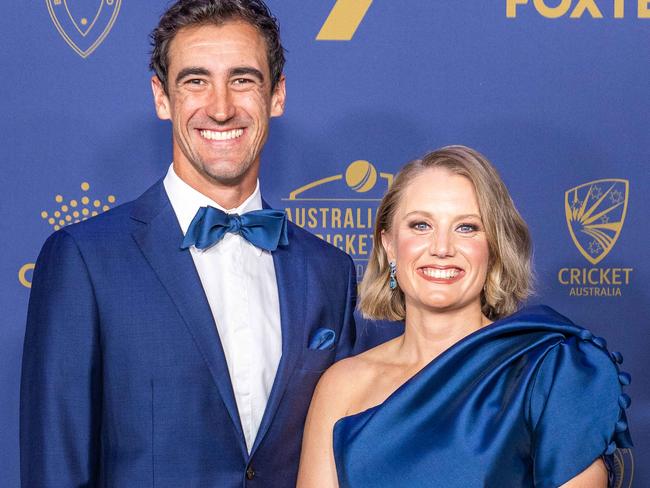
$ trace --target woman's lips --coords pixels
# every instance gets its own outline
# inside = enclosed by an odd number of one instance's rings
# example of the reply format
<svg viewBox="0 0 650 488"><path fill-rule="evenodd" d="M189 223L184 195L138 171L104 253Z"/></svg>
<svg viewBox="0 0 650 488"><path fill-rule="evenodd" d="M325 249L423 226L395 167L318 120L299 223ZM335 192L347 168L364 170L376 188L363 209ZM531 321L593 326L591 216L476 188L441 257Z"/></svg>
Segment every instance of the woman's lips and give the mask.
<svg viewBox="0 0 650 488"><path fill-rule="evenodd" d="M428 281L437 283L450 284L460 280L465 274L464 270L460 268L452 266L446 267L423 267L416 269L419 275Z"/></svg>

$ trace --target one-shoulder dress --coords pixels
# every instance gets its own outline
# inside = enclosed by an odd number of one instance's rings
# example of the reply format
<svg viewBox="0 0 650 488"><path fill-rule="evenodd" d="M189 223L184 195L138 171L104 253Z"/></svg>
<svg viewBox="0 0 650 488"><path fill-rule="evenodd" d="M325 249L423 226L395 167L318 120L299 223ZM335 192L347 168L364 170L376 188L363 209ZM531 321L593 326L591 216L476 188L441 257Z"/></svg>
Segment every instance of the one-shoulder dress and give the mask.
<svg viewBox="0 0 650 488"><path fill-rule="evenodd" d="M606 351L606 341L547 307L539 306L525 309L469 335L437 357L378 406L341 419L335 424L333 441L338 479L341 488L399 488L403 487L494 488L556 487L575 477L601 456L611 455L617 448L632 447L625 411L631 400L621 389L631 381L629 375L619 369L622 355Z"/></svg>

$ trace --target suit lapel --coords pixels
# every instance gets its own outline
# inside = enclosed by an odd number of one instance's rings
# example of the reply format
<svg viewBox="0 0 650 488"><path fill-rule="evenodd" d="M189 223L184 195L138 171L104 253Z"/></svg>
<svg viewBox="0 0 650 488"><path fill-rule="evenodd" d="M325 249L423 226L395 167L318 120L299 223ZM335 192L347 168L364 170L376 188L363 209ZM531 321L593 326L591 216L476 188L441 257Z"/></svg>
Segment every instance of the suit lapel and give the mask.
<svg viewBox="0 0 650 488"><path fill-rule="evenodd" d="M251 453L255 452L268 430L277 411L280 402L286 390L290 378L296 366L300 354L304 330L304 310L307 305L307 280L305 256L299 249L299 243L290 225L289 230L289 245L285 247L279 247L273 254L274 265L278 290L282 337L282 355L266 408Z"/></svg>
<svg viewBox="0 0 650 488"><path fill-rule="evenodd" d="M145 224L132 233L135 240L177 308L205 361L241 440L241 447L245 456L247 456L241 423L236 404L225 357L210 308L189 250L182 250L180 246L183 236L175 214L162 185L161 181L137 200L131 217Z"/></svg>

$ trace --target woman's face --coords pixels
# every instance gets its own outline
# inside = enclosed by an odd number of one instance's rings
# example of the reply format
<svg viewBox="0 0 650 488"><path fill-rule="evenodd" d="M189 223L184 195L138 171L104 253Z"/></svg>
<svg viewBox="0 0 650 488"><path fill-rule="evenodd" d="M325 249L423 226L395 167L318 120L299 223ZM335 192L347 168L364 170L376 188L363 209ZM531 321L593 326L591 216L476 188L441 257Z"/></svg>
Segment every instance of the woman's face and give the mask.
<svg viewBox="0 0 650 488"><path fill-rule="evenodd" d="M480 311L480 296L488 273L489 250L473 184L466 177L453 174L442 167L427 170L413 179L405 189L393 220L391 230L383 233L382 240L390 260L395 261L397 266L397 280L405 295L407 315L414 308L438 312L477 307Z"/></svg>

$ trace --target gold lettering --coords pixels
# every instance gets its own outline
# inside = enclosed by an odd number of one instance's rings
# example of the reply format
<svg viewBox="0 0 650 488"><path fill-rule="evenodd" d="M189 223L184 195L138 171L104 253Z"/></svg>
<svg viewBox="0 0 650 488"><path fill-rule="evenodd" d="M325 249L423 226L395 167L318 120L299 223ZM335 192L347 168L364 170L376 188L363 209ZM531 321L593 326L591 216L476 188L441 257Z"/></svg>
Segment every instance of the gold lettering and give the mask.
<svg viewBox="0 0 650 488"><path fill-rule="evenodd" d="M595 271L597 275L600 270L597 268L593 268L588 271L588 283L594 285L600 284L598 278L593 278L592 275L593 275ZM601 275L602 277L602 272Z"/></svg>
<svg viewBox="0 0 650 488"><path fill-rule="evenodd" d="M339 208L332 208L332 218L331 227L334 228L340 228L341 226L341 209ZM323 227L327 227L326 226L325 222L323 226Z"/></svg>
<svg viewBox="0 0 650 488"><path fill-rule="evenodd" d="M600 272L600 281L598 284L602 285L605 284L612 284L609 276L611 271L612 271L612 268L609 268L605 269L601 269Z"/></svg>
<svg viewBox="0 0 650 488"><path fill-rule="evenodd" d="M619 268L614 268L610 269L612 275L611 280L611 284L614 285L620 285L622 284L621 280L620 273L622 270Z"/></svg>
<svg viewBox="0 0 650 488"><path fill-rule="evenodd" d="M367 237L369 237L365 234L362 234L358 236L359 243L358 246L358 255L367 255L368 252L367 247Z"/></svg>
<svg viewBox="0 0 650 488"><path fill-rule="evenodd" d="M356 211L357 228L360 229L364 229L367 227L363 224L362 220L361 215L361 208L357 208Z"/></svg>
<svg viewBox="0 0 650 488"><path fill-rule="evenodd" d="M563 285L579 285L584 287L603 286L609 285L614 286L629 285L631 273L633 272L633 268L561 268L558 272L558 282Z"/></svg>
<svg viewBox="0 0 650 488"><path fill-rule="evenodd" d="M347 208L345 212L343 227L346 228L354 228L354 221L353 214L350 208Z"/></svg>
<svg viewBox="0 0 650 488"><path fill-rule="evenodd" d="M302 228L304 228L306 224L306 210L303 208L299 209L297 209L295 217L296 218L296 222L295 223Z"/></svg>
<svg viewBox="0 0 650 488"><path fill-rule="evenodd" d="M357 237L356 235L346 235L345 244L345 252L350 255L354 254L354 249L355 241Z"/></svg>
<svg viewBox="0 0 650 488"><path fill-rule="evenodd" d="M570 16L572 18L580 18L583 14L585 10L588 10L592 17L593 18L604 18L601 12L593 0L580 0L573 11Z"/></svg>
<svg viewBox="0 0 650 488"><path fill-rule="evenodd" d="M19 281L23 286L27 288L31 288L32 283L28 280L26 275L30 271L34 270L35 266L35 263L27 263L21 267L18 273L18 277Z"/></svg>
<svg viewBox="0 0 650 488"><path fill-rule="evenodd" d="M622 268L622 270L625 274L625 285L629 285L630 279L630 274L633 270L633 268Z"/></svg>
<svg viewBox="0 0 650 488"><path fill-rule="evenodd" d="M615 18L624 18L624 6L625 0L614 0L614 14Z"/></svg>
<svg viewBox="0 0 650 488"><path fill-rule="evenodd" d="M506 13L508 18L516 18L517 14L516 9L517 11L517 5L524 5L528 3L528 0L507 0L506 5Z"/></svg>
<svg viewBox="0 0 650 488"><path fill-rule="evenodd" d="M570 284L569 283L569 281L565 278L562 277L570 270L567 268L563 268L559 270L558 275L558 280L561 284L566 285Z"/></svg>
<svg viewBox="0 0 650 488"><path fill-rule="evenodd" d="M561 2L558 6L554 7L549 7L545 4L545 0L534 0L534 4L538 12L543 16L547 18L557 18L561 17L567 13L571 5L572 0L561 0Z"/></svg>
<svg viewBox="0 0 650 488"><path fill-rule="evenodd" d="M314 208L309 208L307 212L308 216L308 219L307 226L312 229L318 227L318 220L317 215L318 209Z"/></svg>
<svg viewBox="0 0 650 488"><path fill-rule="evenodd" d="M320 213L321 217L321 222L323 223L322 227L326 227L326 224L330 210L331 209L326 207L322 207L318 209Z"/></svg>
<svg viewBox="0 0 650 488"><path fill-rule="evenodd" d="M650 18L650 0L638 0L638 18Z"/></svg>

